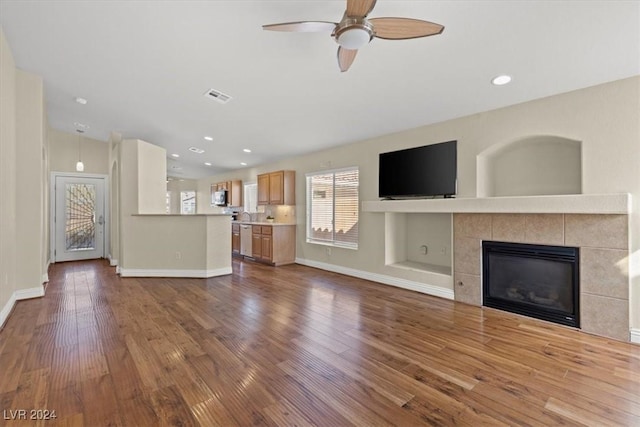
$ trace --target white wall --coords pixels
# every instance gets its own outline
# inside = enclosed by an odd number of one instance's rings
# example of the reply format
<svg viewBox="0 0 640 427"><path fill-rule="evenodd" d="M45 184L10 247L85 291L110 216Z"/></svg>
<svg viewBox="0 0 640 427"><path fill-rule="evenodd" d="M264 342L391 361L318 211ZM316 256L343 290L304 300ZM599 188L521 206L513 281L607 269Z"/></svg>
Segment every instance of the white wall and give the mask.
<svg viewBox="0 0 640 427"><path fill-rule="evenodd" d="M85 168L83 173L109 175L109 143L93 139L86 136L82 135L79 142L78 134L73 134L53 129L50 129L49 133L50 147L50 170L56 172L71 172L76 173L76 165L79 155L79 145L81 145L82 160Z"/></svg>
<svg viewBox="0 0 640 427"><path fill-rule="evenodd" d="M169 213L174 214L181 214L181 191L197 191L198 185L197 180L187 179L171 178L167 183L167 190L170 194L170 209ZM200 213L200 200L196 200L196 211Z"/></svg>
<svg viewBox="0 0 640 427"><path fill-rule="evenodd" d="M16 110L16 179L19 188L16 192L16 203L19 213L16 217L17 248L16 283L18 287L23 289L36 288L43 284L43 275L47 272L42 270L43 253L46 249L40 244L45 231L43 226L48 214L43 203L43 196L47 190L44 184L45 167L43 155L44 149L44 98L42 78L33 74L18 70L16 74L17 89Z"/></svg>
<svg viewBox="0 0 640 427"><path fill-rule="evenodd" d="M5 310L13 295L15 289L16 273L15 263L16 259L16 175L16 71L13 56L2 29L0 29L0 164L0 225L0 310ZM5 318L0 318L1 323Z"/></svg>
<svg viewBox="0 0 640 427"><path fill-rule="evenodd" d="M48 159L48 145L45 139L47 126L44 104L43 82L39 76L16 69L12 54L4 34L0 28L0 219L0 325L5 321L16 300L44 295L42 284L46 279L49 243L46 224L48 219L48 186L46 178Z"/></svg>
<svg viewBox="0 0 640 427"><path fill-rule="evenodd" d="M117 158L119 190L119 213L118 217L119 237L119 253L118 257L119 265L123 268L134 268L130 266L139 256L137 248L140 242L134 241L141 236L133 232L137 225L136 220L133 216L141 213L165 213L166 187L166 151L162 148L137 139L127 139L118 143Z"/></svg>
<svg viewBox="0 0 640 427"><path fill-rule="evenodd" d="M378 153L382 152L451 140L458 140L458 197L476 197L476 157L495 144L501 145L536 135L553 135L582 142L582 193L590 194L627 192L633 194L633 212L631 219L630 248L636 259L640 257L640 181L637 174L640 169L640 126L638 114L640 110L640 77L634 77L589 88L397 133L286 160L252 169L245 169L200 180L198 184L199 200L208 197L210 183L230 179L255 181L258 173L284 169L296 170L297 230L297 257L376 274L387 275L409 280L424 280L418 272L392 270L384 265L384 215L376 213L361 213L359 251L333 248L331 255L327 255L324 246L305 243L305 174L310 172L358 165L360 171L360 200L377 200ZM632 326L640 328L640 295L640 270L636 261L631 273Z"/></svg>
<svg viewBox="0 0 640 427"><path fill-rule="evenodd" d="M110 135L108 143L108 161L110 189L110 238L109 257L111 265L117 266L120 258L120 178L119 163L120 151L122 139L122 135L113 131Z"/></svg>
<svg viewBox="0 0 640 427"><path fill-rule="evenodd" d="M137 207L138 213L166 213L166 149L139 140L137 141L138 159L137 167L138 203Z"/></svg>

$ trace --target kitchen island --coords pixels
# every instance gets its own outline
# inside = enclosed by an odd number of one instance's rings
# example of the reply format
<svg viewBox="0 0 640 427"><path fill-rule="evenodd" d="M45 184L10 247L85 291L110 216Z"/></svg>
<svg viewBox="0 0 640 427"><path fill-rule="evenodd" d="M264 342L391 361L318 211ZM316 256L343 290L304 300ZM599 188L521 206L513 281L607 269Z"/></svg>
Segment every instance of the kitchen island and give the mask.
<svg viewBox="0 0 640 427"><path fill-rule="evenodd" d="M190 215L168 214L136 214L131 216L132 225L126 239L130 242L123 256L123 263L118 269L121 277L169 277L208 278L232 273L231 256L231 214L200 214Z"/></svg>

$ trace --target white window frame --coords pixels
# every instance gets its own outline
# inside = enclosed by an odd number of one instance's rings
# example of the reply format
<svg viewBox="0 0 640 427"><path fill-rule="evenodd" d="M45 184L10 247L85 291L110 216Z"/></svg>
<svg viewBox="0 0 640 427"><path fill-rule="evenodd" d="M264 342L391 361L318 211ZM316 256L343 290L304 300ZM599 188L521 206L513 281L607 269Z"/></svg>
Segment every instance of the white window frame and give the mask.
<svg viewBox="0 0 640 427"><path fill-rule="evenodd" d="M197 194L195 190L181 190L180 193L180 214L185 215L189 215L196 214L197 210L197 206L196 202L197 198ZM188 204L188 206L192 204L193 212L188 212L186 201L193 198L193 202ZM190 193L193 193L193 197L190 196Z"/></svg>
<svg viewBox="0 0 640 427"><path fill-rule="evenodd" d="M359 167L357 166L343 168L306 173L306 218L307 222L306 229L306 242L308 243L357 250L359 242L359 235L356 243L348 243L334 240L336 232L335 227L332 227L332 240L318 239L312 237L312 212L313 192L311 188L311 178L315 176L333 174L333 187L335 191L335 174L342 172L358 171L358 223L359 221L360 208L359 179ZM335 224L335 211L336 207L335 198L333 199L332 214L332 223Z"/></svg>

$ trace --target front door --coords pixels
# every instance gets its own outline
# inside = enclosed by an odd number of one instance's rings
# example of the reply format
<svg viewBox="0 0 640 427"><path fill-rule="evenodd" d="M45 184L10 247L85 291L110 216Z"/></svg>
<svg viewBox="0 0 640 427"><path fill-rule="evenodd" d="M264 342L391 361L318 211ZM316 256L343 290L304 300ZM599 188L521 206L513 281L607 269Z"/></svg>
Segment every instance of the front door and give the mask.
<svg viewBox="0 0 640 427"><path fill-rule="evenodd" d="M77 260L100 258L104 257L105 213L105 178L74 176L55 176L55 212L54 221L55 243L53 258L55 262Z"/></svg>

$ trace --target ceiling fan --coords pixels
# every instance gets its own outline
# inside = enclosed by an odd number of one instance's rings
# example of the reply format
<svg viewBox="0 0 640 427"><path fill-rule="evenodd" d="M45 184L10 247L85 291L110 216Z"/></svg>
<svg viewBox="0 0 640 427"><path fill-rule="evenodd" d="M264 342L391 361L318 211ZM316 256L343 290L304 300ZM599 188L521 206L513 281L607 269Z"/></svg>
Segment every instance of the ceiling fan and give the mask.
<svg viewBox="0 0 640 427"><path fill-rule="evenodd" d="M422 20L409 18L387 17L366 19L376 4L376 0L347 0L346 10L341 21L337 23L324 21L303 21L263 25L264 30L291 32L330 32L339 45L337 55L339 67L342 72L347 71L355 59L358 49L364 46L374 38L394 40L399 40L423 37L440 34L445 29L442 25Z"/></svg>

